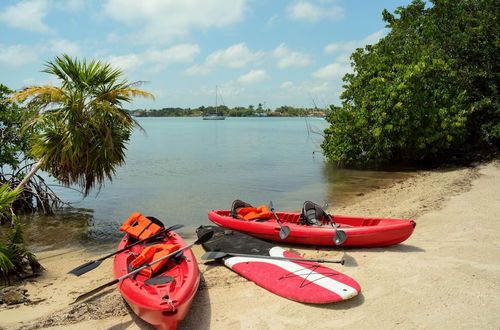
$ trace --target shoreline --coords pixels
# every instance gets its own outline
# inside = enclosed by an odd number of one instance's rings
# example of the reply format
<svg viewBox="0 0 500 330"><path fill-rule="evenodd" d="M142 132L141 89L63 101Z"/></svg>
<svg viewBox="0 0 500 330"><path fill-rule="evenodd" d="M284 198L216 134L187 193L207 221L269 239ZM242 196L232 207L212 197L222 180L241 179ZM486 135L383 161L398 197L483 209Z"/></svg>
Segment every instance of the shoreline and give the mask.
<svg viewBox="0 0 500 330"><path fill-rule="evenodd" d="M360 328L385 328L390 327L419 328L494 328L500 326L500 299L497 295L500 279L500 240L495 235L500 229L500 162L496 161L472 167L420 171L414 176L399 180L389 186L361 194L331 210L333 214L413 219L418 223L414 233L405 243L385 248L359 249L340 249L308 246L284 245L305 257L337 259L345 256L351 266L338 266L332 267L357 280L363 289L361 294L347 301L324 305L309 305L287 300L272 294L250 282L221 265L204 264L198 258L204 253L200 246L193 247L202 275L202 281L187 318L179 324L179 329L199 329L218 328L291 329L304 327L323 328L349 327ZM114 287L82 303L67 306L76 296L112 279L112 258L108 259L96 270L77 278L64 272L84 262L95 259L95 255L79 250L65 250L44 251L37 254L46 271L38 278L27 280L17 287L27 289L31 303L6 307L0 304L0 329L89 329L153 329L129 310Z"/></svg>

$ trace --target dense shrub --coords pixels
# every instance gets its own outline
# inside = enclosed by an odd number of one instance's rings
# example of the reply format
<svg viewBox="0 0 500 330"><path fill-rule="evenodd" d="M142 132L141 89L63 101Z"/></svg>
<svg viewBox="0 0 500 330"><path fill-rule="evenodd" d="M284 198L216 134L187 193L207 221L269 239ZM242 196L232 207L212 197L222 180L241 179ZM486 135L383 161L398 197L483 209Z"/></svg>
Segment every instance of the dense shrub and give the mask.
<svg viewBox="0 0 500 330"><path fill-rule="evenodd" d="M434 0L428 9L423 1L416 0L406 7L399 7L394 15L386 11L382 12L390 32L376 44L358 49L351 56L354 72L345 76L344 91L341 96L342 106L338 107L332 106L327 119L332 125L325 130L325 138L322 147L329 160L347 164L391 161L396 160L443 159L451 156L472 154L479 150L490 152L498 151L500 138L500 114L498 96L498 83L500 44L499 14L498 0Z"/></svg>

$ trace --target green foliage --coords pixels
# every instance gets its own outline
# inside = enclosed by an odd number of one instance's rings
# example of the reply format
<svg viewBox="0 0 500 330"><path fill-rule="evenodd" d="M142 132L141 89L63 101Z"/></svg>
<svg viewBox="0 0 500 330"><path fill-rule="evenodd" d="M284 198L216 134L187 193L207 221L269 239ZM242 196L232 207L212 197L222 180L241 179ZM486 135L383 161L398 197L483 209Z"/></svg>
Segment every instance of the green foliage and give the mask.
<svg viewBox="0 0 500 330"><path fill-rule="evenodd" d="M199 116L200 112L196 110L192 109L174 108L164 108L160 109L155 109L146 111L144 110L128 111L139 117L182 117Z"/></svg>
<svg viewBox="0 0 500 330"><path fill-rule="evenodd" d="M0 217L7 217L11 214L10 213L9 211L12 204L16 199L20 193L20 191L16 189L12 190L10 189L9 184L2 184L4 185L0 185Z"/></svg>
<svg viewBox="0 0 500 330"><path fill-rule="evenodd" d="M195 109L169 108L146 110L142 110L128 111L131 113L139 117L187 117L202 116L217 113L221 115L232 117L245 117L268 116L274 116L293 117L302 116L309 117L316 116L321 117L325 115L325 110L316 108L297 108L289 106L282 106L277 108L273 111L270 109L264 109L263 105L259 104L256 109L252 104L247 107L237 106L239 107L229 108L225 105L221 105L216 108L215 106L202 106Z"/></svg>
<svg viewBox="0 0 500 330"><path fill-rule="evenodd" d="M122 104L130 101L135 97L154 97L150 94L134 87L138 83L130 83L122 78L122 72L100 61L85 62L63 55L46 64L44 72L54 75L61 83L60 87L44 86L31 87L14 95L13 100L23 102L28 99L27 108L32 110L34 114L24 127L38 129L39 133L34 137L31 152L35 158L42 160L42 168L48 172L65 185L77 184L83 188L86 196L95 185L101 186L107 178L111 180L117 166L124 163L126 146L134 126L138 125L128 112L122 108Z"/></svg>
<svg viewBox="0 0 500 330"><path fill-rule="evenodd" d="M10 272L15 268L15 266L14 262L18 263L16 262L20 259L18 257L17 259L13 249L10 248L7 244L0 242L0 271L3 275L7 275Z"/></svg>
<svg viewBox="0 0 500 330"><path fill-rule="evenodd" d="M11 275L19 275L25 271L27 263L31 267L32 271L38 271L41 267L34 255L25 248L22 244L24 243L23 236L23 228L18 219L9 212L12 204L19 194L20 190L10 190L8 184L0 185L0 216L5 217L12 217L12 222L14 226L13 230L7 236L7 237L0 240L0 274L7 279Z"/></svg>
<svg viewBox="0 0 500 330"><path fill-rule="evenodd" d="M332 124L325 132L325 139L322 145L325 155L332 161L351 163L384 162L394 160L411 160L446 157L478 150L498 150L500 138L500 115L497 86L498 76L500 32L498 20L498 6L494 0L437 0L427 9L423 1L415 0L409 6L398 8L394 15L384 10L383 17L391 30L389 34L374 45L359 49L351 56L354 72L346 75L341 107L332 107L327 119Z"/></svg>
<svg viewBox="0 0 500 330"><path fill-rule="evenodd" d="M32 272L37 272L42 269L36 258L23 244L24 243L23 236L23 228L19 221L14 216L13 220L14 228L12 232L8 235L7 239L0 240L0 274L7 280L13 276L17 277L21 276L28 271L28 265Z"/></svg>
<svg viewBox="0 0 500 330"><path fill-rule="evenodd" d="M30 132L26 131L22 132L23 116L26 110L13 103L6 101L7 97L13 92L5 86L0 83L0 169L7 165L12 169L18 168L22 160L28 157Z"/></svg>

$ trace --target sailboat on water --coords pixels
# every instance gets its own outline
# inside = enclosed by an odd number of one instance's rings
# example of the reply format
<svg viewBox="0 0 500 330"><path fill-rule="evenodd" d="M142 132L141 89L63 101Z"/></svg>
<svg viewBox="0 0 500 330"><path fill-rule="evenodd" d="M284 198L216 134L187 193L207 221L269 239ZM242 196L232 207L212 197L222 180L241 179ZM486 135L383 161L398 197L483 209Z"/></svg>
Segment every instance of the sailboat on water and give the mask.
<svg viewBox="0 0 500 330"><path fill-rule="evenodd" d="M203 120L225 120L225 116L221 114L219 114L218 103L218 88L216 85L216 94L215 109L215 113L207 114L203 116Z"/></svg>

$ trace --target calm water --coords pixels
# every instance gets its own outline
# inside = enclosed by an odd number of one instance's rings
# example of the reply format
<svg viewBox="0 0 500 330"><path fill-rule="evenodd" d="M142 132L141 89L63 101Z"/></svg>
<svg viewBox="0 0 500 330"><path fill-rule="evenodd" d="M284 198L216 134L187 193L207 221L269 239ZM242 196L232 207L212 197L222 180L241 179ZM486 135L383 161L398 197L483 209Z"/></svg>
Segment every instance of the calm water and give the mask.
<svg viewBox="0 0 500 330"><path fill-rule="evenodd" d="M57 189L61 198L72 202L75 209L62 210L52 217L29 216L23 220L31 223L28 235L35 246L50 248L65 246L74 243L103 246L115 243L121 235L118 230L119 225L134 211L158 217L167 225L180 223L186 226L179 232L187 237L192 237L193 229L201 224L210 224L206 213L212 209L228 209L234 199L240 199L255 205L265 204L272 200L276 209L294 211L299 210L306 199L322 204L326 200L332 205L343 202L354 194L365 191L406 175L402 172L362 171L339 170L328 164L319 152L322 135L313 132L321 132L329 123L319 118L229 118L223 121L205 121L200 118L138 118L146 133L137 130L133 135L126 156L126 164L118 169L115 179L97 192L82 200L78 193L67 189Z"/></svg>

